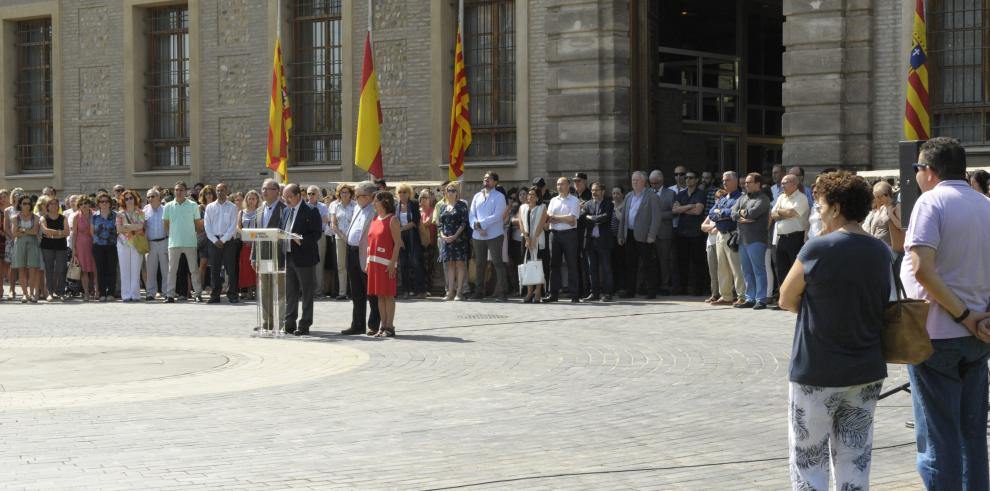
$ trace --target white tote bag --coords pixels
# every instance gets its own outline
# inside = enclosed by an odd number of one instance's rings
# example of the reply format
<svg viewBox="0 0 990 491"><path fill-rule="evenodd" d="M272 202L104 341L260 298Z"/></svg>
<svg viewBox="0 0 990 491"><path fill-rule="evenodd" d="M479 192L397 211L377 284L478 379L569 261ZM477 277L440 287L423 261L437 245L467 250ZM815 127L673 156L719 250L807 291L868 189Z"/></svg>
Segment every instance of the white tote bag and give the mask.
<svg viewBox="0 0 990 491"><path fill-rule="evenodd" d="M518 266L518 270L519 282L521 286L527 286L544 285L545 281L542 260L533 258L530 252L527 248L526 257L524 263Z"/></svg>

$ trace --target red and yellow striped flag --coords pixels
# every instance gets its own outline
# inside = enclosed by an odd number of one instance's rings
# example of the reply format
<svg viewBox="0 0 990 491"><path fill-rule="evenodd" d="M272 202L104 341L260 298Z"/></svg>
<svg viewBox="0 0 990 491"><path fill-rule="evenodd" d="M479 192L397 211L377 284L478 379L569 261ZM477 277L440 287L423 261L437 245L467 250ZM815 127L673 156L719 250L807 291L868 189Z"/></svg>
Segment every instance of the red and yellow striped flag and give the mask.
<svg viewBox="0 0 990 491"><path fill-rule="evenodd" d="M268 140L266 159L266 168L278 173L282 183L288 183L287 168L290 134L292 126L292 119L281 55L280 41L276 38L270 101Z"/></svg>
<svg viewBox="0 0 990 491"><path fill-rule="evenodd" d="M930 127L929 100L929 83L927 65L926 23L925 19L924 0L916 0L916 6L913 24L912 47L908 77L907 94L904 122L904 135L906 140L929 140L931 133Z"/></svg>
<svg viewBox="0 0 990 491"><path fill-rule="evenodd" d="M371 40L371 34L370 29L366 38L358 117L357 138L355 152L355 165L371 174L376 178L383 178L383 172L381 142L381 133L382 115L379 98L377 78L374 67Z"/></svg>
<svg viewBox="0 0 990 491"><path fill-rule="evenodd" d="M464 172L464 156L472 140L472 130L470 120L469 104L470 100L465 67L462 41L461 26L458 24L455 52L453 95L451 118L449 180L457 180Z"/></svg>

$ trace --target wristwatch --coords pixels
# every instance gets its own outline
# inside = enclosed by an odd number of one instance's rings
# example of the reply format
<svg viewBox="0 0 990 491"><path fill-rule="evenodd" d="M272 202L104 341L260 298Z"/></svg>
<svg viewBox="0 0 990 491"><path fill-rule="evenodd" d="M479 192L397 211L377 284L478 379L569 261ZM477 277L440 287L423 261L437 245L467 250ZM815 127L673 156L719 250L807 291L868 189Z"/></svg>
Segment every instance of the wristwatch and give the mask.
<svg viewBox="0 0 990 491"><path fill-rule="evenodd" d="M955 322L960 324L964 322L966 318L968 318L970 314L970 309L966 308L958 317L954 317L953 319Z"/></svg>

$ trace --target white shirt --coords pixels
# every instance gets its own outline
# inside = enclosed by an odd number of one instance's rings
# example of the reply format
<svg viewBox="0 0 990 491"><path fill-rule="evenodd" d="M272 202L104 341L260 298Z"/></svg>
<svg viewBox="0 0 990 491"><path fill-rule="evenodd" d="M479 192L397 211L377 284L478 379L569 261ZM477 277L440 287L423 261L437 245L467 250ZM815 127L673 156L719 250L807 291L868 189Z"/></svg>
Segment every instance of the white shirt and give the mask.
<svg viewBox="0 0 990 491"><path fill-rule="evenodd" d="M549 201L548 213L552 216L570 215L577 219L580 215L580 203L576 196L570 194L566 197L556 196ZM577 225L573 225L566 223L558 222L550 225L551 230L556 231L563 231L575 229Z"/></svg>
<svg viewBox="0 0 990 491"><path fill-rule="evenodd" d="M506 206L504 194L492 188L487 194L485 190L480 191L473 197L469 212L469 225L472 230L472 238L479 240L489 240L500 236L504 233L503 222L503 217ZM475 229L476 222L482 226L480 231Z"/></svg>
<svg viewBox="0 0 990 491"><path fill-rule="evenodd" d="M357 206L355 201L349 201L347 205L344 205L339 199L330 204L330 213L336 217L338 229L342 232L337 236L340 238L346 238L346 234L349 228L351 219L354 215L354 211ZM332 232L332 227L329 228Z"/></svg>
<svg viewBox="0 0 990 491"><path fill-rule="evenodd" d="M354 213L351 219L349 227L346 232L347 236L347 245L356 247L360 246L364 233L365 228L370 224L374 209L370 203L362 209L356 205L354 208Z"/></svg>
<svg viewBox="0 0 990 491"><path fill-rule="evenodd" d="M803 193L796 191L790 195L782 192L777 198L772 211L790 210L794 210L799 214L795 217L783 219L775 221L776 235L786 235L797 232L804 232L809 213L807 200Z"/></svg>
<svg viewBox="0 0 990 491"><path fill-rule="evenodd" d="M226 243L231 240L236 232L237 206L227 199L222 203L218 200L207 205L205 210L204 219L204 228L208 239L213 243L218 239Z"/></svg>

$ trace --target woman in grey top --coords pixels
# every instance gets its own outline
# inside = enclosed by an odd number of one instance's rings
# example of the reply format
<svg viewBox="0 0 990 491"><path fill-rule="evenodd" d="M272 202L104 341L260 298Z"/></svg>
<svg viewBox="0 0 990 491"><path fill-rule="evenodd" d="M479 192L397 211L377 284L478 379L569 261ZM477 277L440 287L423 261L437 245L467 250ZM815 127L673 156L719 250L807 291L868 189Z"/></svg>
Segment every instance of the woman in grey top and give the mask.
<svg viewBox="0 0 990 491"><path fill-rule="evenodd" d="M738 199L731 212L732 218L738 223L739 245L739 253L746 285L745 302L733 306L737 308L751 308L755 310L765 309L767 304L767 275L765 261L769 212L771 208L770 199L762 190L760 173L749 173L744 180L746 194Z"/></svg>

